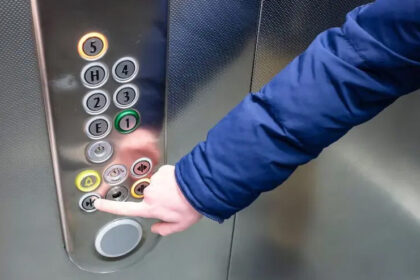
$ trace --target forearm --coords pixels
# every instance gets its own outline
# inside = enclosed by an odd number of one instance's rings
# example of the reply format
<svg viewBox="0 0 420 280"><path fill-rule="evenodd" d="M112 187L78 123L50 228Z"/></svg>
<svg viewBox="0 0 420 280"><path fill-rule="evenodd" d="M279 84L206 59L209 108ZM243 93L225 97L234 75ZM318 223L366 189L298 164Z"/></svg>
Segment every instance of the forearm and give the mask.
<svg viewBox="0 0 420 280"><path fill-rule="evenodd" d="M297 167L318 156L323 149L344 135L349 129L372 118L398 98L420 87L420 20L415 15L420 13L419 4L414 0L402 1L384 0L355 10L349 14L343 27L329 30L319 35L306 51L298 57L259 92L250 95L209 132L207 139L177 163L176 170L177 181L186 197L199 212L220 221L250 204L261 192L269 190L283 183Z"/></svg>

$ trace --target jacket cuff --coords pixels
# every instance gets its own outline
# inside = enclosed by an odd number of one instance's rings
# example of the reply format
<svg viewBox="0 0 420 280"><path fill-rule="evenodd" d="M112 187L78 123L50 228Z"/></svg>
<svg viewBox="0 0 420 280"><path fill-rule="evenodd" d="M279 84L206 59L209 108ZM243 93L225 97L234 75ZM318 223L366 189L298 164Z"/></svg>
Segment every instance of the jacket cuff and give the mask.
<svg viewBox="0 0 420 280"><path fill-rule="evenodd" d="M195 150L200 148L201 143L190 153L182 158L175 166L175 178L182 193L195 210L204 216L220 223L227 219L237 211L237 209L233 209L221 201L213 194L211 192L208 186L201 180L199 172L193 163L193 155Z"/></svg>

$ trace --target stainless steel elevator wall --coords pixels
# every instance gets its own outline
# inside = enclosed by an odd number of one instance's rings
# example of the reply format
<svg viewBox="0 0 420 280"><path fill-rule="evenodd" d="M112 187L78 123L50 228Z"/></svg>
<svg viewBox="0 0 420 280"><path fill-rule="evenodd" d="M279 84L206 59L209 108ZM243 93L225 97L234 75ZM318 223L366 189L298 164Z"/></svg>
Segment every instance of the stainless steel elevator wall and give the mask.
<svg viewBox="0 0 420 280"><path fill-rule="evenodd" d="M299 169L285 184L274 191L264 194L250 207L237 215L234 237L230 275L229 280L266 279L341 279L420 279L420 187L420 150L418 146L420 139L420 129L418 125L420 97L416 92L399 100L372 121L354 129L347 135L329 148L315 161ZM295 0L291 1L265 0L263 5L253 80L253 90L257 90L305 48L317 34L328 27L340 25L344 21L345 13L364 1Z"/></svg>
<svg viewBox="0 0 420 280"><path fill-rule="evenodd" d="M92 274L80 270L70 262L64 250L45 122L45 115L41 98L40 80L34 45L31 14L29 1L18 0L14 1L4 0L0 2L0 177L0 280L29 279L33 280L56 279L60 280L81 279L85 280L138 279L161 279L205 280L226 279L230 255L233 220L221 225L205 220L185 233L164 238L152 252L136 265L112 274ZM168 161L173 164L198 141L204 138L207 130L231 108L249 91L251 78L259 8L259 1L244 0L240 1L173 0L170 5L170 38L168 72ZM117 5L123 5L124 1L118 1Z"/></svg>

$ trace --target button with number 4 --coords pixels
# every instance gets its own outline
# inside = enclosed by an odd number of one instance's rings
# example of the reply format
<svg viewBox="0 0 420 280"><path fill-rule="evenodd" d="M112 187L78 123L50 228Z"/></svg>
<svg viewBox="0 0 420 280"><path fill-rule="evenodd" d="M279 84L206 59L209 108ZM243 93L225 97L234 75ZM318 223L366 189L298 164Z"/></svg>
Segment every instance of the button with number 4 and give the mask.
<svg viewBox="0 0 420 280"><path fill-rule="evenodd" d="M139 97L139 91L138 87L133 84L129 84L121 86L120 86L115 92L113 96L113 100L116 107L123 109L129 108L131 107L138 101Z"/></svg>
<svg viewBox="0 0 420 280"><path fill-rule="evenodd" d="M126 134L131 132L135 130L140 124L140 115L137 111L132 109L128 109L121 112L117 115L114 121L114 125L117 130L121 133Z"/></svg>
<svg viewBox="0 0 420 280"><path fill-rule="evenodd" d="M99 59L104 56L108 49L108 43L107 39L103 34L96 32L91 32L84 35L79 41L78 46L78 50L79 54L82 58L86 60L91 61Z"/></svg>
<svg viewBox="0 0 420 280"><path fill-rule="evenodd" d="M114 64L114 65L112 69L112 74L114 78L117 82L123 83L131 81L135 78L139 70L139 67L137 61L133 58L129 57L125 57L120 59Z"/></svg>

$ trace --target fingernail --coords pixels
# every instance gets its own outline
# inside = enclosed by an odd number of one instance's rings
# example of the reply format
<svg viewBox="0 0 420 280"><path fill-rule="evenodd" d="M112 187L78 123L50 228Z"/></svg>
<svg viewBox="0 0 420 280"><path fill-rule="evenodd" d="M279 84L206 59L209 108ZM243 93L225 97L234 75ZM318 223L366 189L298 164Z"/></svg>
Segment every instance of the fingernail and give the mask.
<svg viewBox="0 0 420 280"><path fill-rule="evenodd" d="M102 199L95 199L94 202L94 207L97 208L99 207L97 206L100 206L101 201L100 200Z"/></svg>

